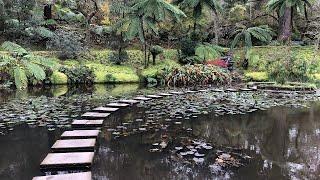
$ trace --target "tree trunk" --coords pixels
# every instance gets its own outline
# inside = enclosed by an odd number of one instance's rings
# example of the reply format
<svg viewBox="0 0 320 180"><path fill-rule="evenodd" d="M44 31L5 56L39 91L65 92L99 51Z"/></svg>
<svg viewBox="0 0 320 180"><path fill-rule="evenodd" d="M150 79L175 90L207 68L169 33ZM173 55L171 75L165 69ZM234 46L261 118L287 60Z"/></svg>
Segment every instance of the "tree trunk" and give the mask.
<svg viewBox="0 0 320 180"><path fill-rule="evenodd" d="M217 46L219 42L219 17L217 13L214 13L214 19L213 17L214 25L214 29L215 37L214 42Z"/></svg>
<svg viewBox="0 0 320 180"><path fill-rule="evenodd" d="M290 7L286 7L284 14L280 17L279 29L278 40L282 42L286 43L290 42L291 38L292 30L292 8Z"/></svg>
<svg viewBox="0 0 320 180"><path fill-rule="evenodd" d="M156 63L156 55L154 54L152 54L153 64L154 66Z"/></svg>
<svg viewBox="0 0 320 180"><path fill-rule="evenodd" d="M48 4L47 3L44 7L44 19L47 20L52 19L52 5Z"/></svg>

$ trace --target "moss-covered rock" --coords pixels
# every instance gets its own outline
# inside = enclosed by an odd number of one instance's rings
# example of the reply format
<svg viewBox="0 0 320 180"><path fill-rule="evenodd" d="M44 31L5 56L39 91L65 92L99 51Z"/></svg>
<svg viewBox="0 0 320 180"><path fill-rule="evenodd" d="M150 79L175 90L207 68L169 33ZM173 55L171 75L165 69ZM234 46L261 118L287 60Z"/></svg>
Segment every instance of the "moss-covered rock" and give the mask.
<svg viewBox="0 0 320 180"><path fill-rule="evenodd" d="M142 69L141 76L144 78L156 78L156 76L159 72L160 71L164 69L165 68L171 68L178 67L182 66L175 61L171 60L163 60L165 61L161 61L157 64L153 66L151 66L143 70Z"/></svg>
<svg viewBox="0 0 320 180"><path fill-rule="evenodd" d="M51 76L50 79L51 83L55 85L67 84L68 83L68 79L67 75L58 71L54 71Z"/></svg>

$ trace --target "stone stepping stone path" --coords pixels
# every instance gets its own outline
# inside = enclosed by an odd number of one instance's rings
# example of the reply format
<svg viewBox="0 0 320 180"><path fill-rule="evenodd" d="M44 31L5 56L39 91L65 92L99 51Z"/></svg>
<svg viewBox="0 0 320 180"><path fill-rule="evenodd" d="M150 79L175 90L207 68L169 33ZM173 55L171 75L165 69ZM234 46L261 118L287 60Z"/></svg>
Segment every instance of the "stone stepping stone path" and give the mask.
<svg viewBox="0 0 320 180"><path fill-rule="evenodd" d="M70 153L49 153L43 161L41 162L40 167L40 168L44 169L49 168L64 168L83 167L90 167L93 161L94 153L95 152L74 152Z"/></svg>
<svg viewBox="0 0 320 180"><path fill-rule="evenodd" d="M73 126L71 127L78 128L83 128L98 127L102 127L104 120L74 120L71 125Z"/></svg>
<svg viewBox="0 0 320 180"><path fill-rule="evenodd" d="M70 131L65 131L61 136L62 139L66 139L69 138L67 139L86 138L94 138L98 137L100 131L98 130L74 130Z"/></svg>
<svg viewBox="0 0 320 180"><path fill-rule="evenodd" d="M93 111L98 112L115 112L119 110L119 108L105 107L98 107L94 109L93 110Z"/></svg>
<svg viewBox="0 0 320 180"><path fill-rule="evenodd" d="M81 117L87 119L103 119L107 118L110 114L111 113L106 113L90 112L86 112L88 113L84 113Z"/></svg>
<svg viewBox="0 0 320 180"><path fill-rule="evenodd" d="M92 173L90 172L83 172L79 173L75 173L65 174L56 175L42 176L38 176L33 178L32 180L91 180L92 178Z"/></svg>
<svg viewBox="0 0 320 180"><path fill-rule="evenodd" d="M130 106L130 104L124 103L110 103L105 106L114 107L123 107L121 108L126 107Z"/></svg>
<svg viewBox="0 0 320 180"><path fill-rule="evenodd" d="M125 103L132 104L136 104L140 102L140 101L132 99L128 99L130 100L119 100L120 103Z"/></svg>
<svg viewBox="0 0 320 180"><path fill-rule="evenodd" d="M94 151L94 148L96 143L96 139L69 139L65 140L57 140L51 148L54 152L62 152L79 151Z"/></svg>
<svg viewBox="0 0 320 180"><path fill-rule="evenodd" d="M127 107L131 105L136 104L142 101L147 101L153 99L159 99L165 96L180 95L184 94L184 92L174 92L169 93L160 93L156 95L139 96L132 99L126 99L120 100L116 103L110 103L106 105L108 107L98 107L92 110L94 112L88 112L84 113L81 117L85 119L75 120L71 124L73 128L87 128L82 130L71 130L63 132L60 140L57 140L51 148L53 152L48 154L45 158L40 164L40 168L48 170L51 169L59 169L78 168L91 167L93 161L95 145L96 145L96 139L101 131L97 130L91 130L88 128L97 127L102 127L105 119L111 114L109 113L115 112L121 108ZM91 180L92 176L91 172L84 172L80 173L72 173L56 175L40 176L34 177L33 180L69 180L73 179L80 180Z"/></svg>
<svg viewBox="0 0 320 180"><path fill-rule="evenodd" d="M147 101L151 100L152 98L145 97L141 96L137 97L135 97L134 100Z"/></svg>
<svg viewBox="0 0 320 180"><path fill-rule="evenodd" d="M197 93L199 91L195 91L190 90L186 91L186 93Z"/></svg>

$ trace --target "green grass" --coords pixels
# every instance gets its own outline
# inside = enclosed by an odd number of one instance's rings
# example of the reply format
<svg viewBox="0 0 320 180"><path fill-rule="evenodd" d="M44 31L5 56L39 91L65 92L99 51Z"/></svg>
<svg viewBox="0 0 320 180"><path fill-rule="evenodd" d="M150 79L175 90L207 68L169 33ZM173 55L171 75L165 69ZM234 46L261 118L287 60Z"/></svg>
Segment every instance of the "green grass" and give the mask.
<svg viewBox="0 0 320 180"><path fill-rule="evenodd" d="M156 64L157 65L151 66L149 67L143 70L142 69L141 76L144 78L155 78L158 72L165 68L167 68L180 67L180 63L179 65L176 61L170 60L163 60L165 61L161 61Z"/></svg>
<svg viewBox="0 0 320 180"><path fill-rule="evenodd" d="M267 72L245 72L245 74L244 75L247 81L259 81L257 82L263 81L261 82L267 81L269 80Z"/></svg>

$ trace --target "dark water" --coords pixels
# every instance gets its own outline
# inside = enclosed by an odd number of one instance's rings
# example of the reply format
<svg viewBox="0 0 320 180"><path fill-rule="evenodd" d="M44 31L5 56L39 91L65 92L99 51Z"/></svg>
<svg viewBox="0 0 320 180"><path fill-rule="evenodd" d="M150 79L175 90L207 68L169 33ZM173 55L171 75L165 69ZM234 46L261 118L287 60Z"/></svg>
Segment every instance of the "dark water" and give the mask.
<svg viewBox="0 0 320 180"><path fill-rule="evenodd" d="M143 116L148 109L144 107L133 107L117 113L108 118L100 136L92 169L94 179L193 179L320 179L320 103L314 102L310 104L310 108L274 107L264 111L257 111L253 113L242 115L226 115L218 117L211 113L189 120L183 122L183 127L192 128L191 136L197 137L213 144L217 147L230 147L242 149L243 152L252 157L251 161L244 166L237 169L230 169L217 172L216 168L198 165L192 165L179 161L172 161L172 153L168 152L156 153L148 153L148 146L158 139L158 134L154 132L142 133L116 139L106 129ZM57 128L53 131L49 131L44 127L35 127L31 128L25 124L19 124L5 135L0 136L0 179L8 179L25 180L37 175L44 175L39 170L39 164L50 150L51 146L59 136L65 127ZM26 100L44 95L49 98L58 96L67 97L72 97L72 100L89 96L91 97L88 104L93 107L107 103L105 99L101 100L95 97L131 96L137 93L155 91L151 89L143 89L135 85L112 86L99 86L92 89L83 89L62 90L50 89L38 91L34 90L24 93L7 92L1 96L2 105L17 99ZM78 115L82 113L86 108L79 110Z"/></svg>

